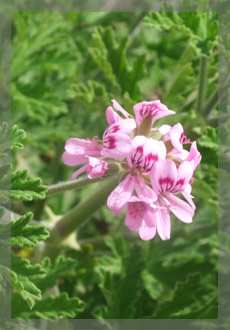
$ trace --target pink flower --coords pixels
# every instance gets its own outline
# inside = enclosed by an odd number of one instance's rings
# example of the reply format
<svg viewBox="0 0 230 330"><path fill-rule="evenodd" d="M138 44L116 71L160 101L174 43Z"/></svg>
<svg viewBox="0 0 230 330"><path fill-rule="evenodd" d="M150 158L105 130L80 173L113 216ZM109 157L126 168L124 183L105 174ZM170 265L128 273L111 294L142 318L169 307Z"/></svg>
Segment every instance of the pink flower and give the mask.
<svg viewBox="0 0 230 330"><path fill-rule="evenodd" d="M168 109L167 106L161 103L159 99L154 101L149 102L143 101L133 106L136 119L137 125L140 126L142 122L146 117L151 116L152 124L153 125L157 120L169 115L175 114L175 112Z"/></svg>
<svg viewBox="0 0 230 330"><path fill-rule="evenodd" d="M108 163L102 160L92 157L88 157L88 163L86 164L75 172L73 173L72 178L72 179L76 179L79 175L86 171L88 174L88 178L91 179L97 178L102 176L105 174L108 167Z"/></svg>
<svg viewBox="0 0 230 330"><path fill-rule="evenodd" d="M84 165L72 174L74 180L85 171L90 179L102 177L110 167L123 170L120 177L120 182L107 198L107 205L113 215L117 215L126 209L125 225L132 231L138 232L141 240L149 240L153 238L157 230L162 240L170 239L171 226L170 211L182 222L191 223L193 218L196 207L193 201L192 190L193 175L201 160L201 155L197 149L196 142L191 142L186 138L182 125L179 123L173 126L165 125L151 129L152 125L159 119L176 113L169 109L158 100L150 102L140 102L134 106L135 119L116 101L112 99L113 107L109 106L106 110L106 116L109 126L104 132L102 141L77 139L73 138L67 140L62 158L64 163L70 166ZM184 144L191 143L190 151L184 150ZM159 131L162 135L160 142L154 138L159 136ZM177 197L181 193L186 201Z"/></svg>
<svg viewBox="0 0 230 330"><path fill-rule="evenodd" d="M151 173L151 180L153 188L158 195L158 212L156 212L157 220L157 229L160 236L163 240L170 239L170 234L171 222L169 213L172 212L177 218L183 222L188 223L192 222L192 220L194 213L194 204L190 205L184 201L175 196L181 192L187 200L191 203L191 197L187 188L188 185L193 173L193 165L189 162L183 162L177 169L175 163L171 160L167 159L165 160L156 162L153 167Z"/></svg>

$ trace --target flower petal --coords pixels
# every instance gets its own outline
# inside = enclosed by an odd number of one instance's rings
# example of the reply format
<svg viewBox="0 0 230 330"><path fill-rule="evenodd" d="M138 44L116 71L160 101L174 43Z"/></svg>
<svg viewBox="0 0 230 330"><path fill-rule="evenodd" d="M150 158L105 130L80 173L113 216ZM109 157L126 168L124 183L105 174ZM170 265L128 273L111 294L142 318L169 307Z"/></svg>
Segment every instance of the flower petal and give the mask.
<svg viewBox="0 0 230 330"><path fill-rule="evenodd" d="M112 191L107 200L107 205L110 210L112 214L117 215L123 211L134 190L134 180L133 176L129 175Z"/></svg>
<svg viewBox="0 0 230 330"><path fill-rule="evenodd" d="M137 136L133 138L132 142L132 146L130 152L127 157L128 163L131 168L135 166L138 166L143 163L143 156L144 144L147 140L148 139L144 136Z"/></svg>
<svg viewBox="0 0 230 330"><path fill-rule="evenodd" d="M159 127L159 130L160 134L165 135L169 133L171 128L171 126L167 125L163 125Z"/></svg>
<svg viewBox="0 0 230 330"><path fill-rule="evenodd" d="M72 174L72 179L76 179L79 175L86 171L88 167L88 164L87 164L83 166Z"/></svg>
<svg viewBox="0 0 230 330"><path fill-rule="evenodd" d="M162 240L168 240L170 239L171 227L171 221L169 211L165 206L163 202L161 201L159 201L159 207L157 213L156 211L157 219L157 230Z"/></svg>
<svg viewBox="0 0 230 330"><path fill-rule="evenodd" d="M177 218L183 222L187 223L191 223L194 215L194 210L189 204L177 197L172 194L167 194L167 197L165 194L165 197L168 201L170 204L170 210Z"/></svg>
<svg viewBox="0 0 230 330"><path fill-rule="evenodd" d="M185 161L179 165L177 172L177 180L174 187L170 190L172 193L176 194L180 193L184 190L191 179L193 174L193 170L194 168L192 163L187 161Z"/></svg>
<svg viewBox="0 0 230 330"><path fill-rule="evenodd" d="M180 153L178 150L174 149L172 149L167 155L173 158L180 163L184 161L188 157L189 153L188 151L183 149Z"/></svg>
<svg viewBox="0 0 230 330"><path fill-rule="evenodd" d="M155 163L152 168L151 173L150 175L153 189L158 193L162 193L166 191L170 191L174 186L177 180L177 171L175 163L171 160L167 159L163 160L160 160Z"/></svg>
<svg viewBox="0 0 230 330"><path fill-rule="evenodd" d="M156 227L157 225L157 217L158 219L157 214L158 210L156 208L155 210L149 207L148 207L144 215L144 219L145 223L148 227Z"/></svg>
<svg viewBox="0 0 230 330"><path fill-rule="evenodd" d="M125 116L123 117L129 118L130 116L130 115L125 109L120 106L120 105L116 100L112 99L111 101L112 101L114 109L120 112Z"/></svg>
<svg viewBox="0 0 230 330"><path fill-rule="evenodd" d="M155 201L157 200L157 196L155 192L149 186L145 184L144 179L137 178L135 181L135 189L137 194L139 198L145 201L146 203L151 204Z"/></svg>
<svg viewBox="0 0 230 330"><path fill-rule="evenodd" d="M89 164L87 169L88 175L89 178L92 179L97 178L103 176L106 172L107 166L108 168L108 163L104 161L97 159L98 158L89 157Z"/></svg>
<svg viewBox="0 0 230 330"><path fill-rule="evenodd" d="M87 157L83 155L79 155L68 153L70 152L65 151L62 156L62 159L63 163L69 166L74 166L82 164L86 162L87 161Z"/></svg>
<svg viewBox="0 0 230 330"><path fill-rule="evenodd" d="M155 236L156 232L156 227L148 227L143 220L142 225L139 231L139 235L141 239L146 241L150 240Z"/></svg>
<svg viewBox="0 0 230 330"><path fill-rule="evenodd" d="M187 156L186 161L188 161L193 162L194 168L194 173L196 169L199 164L200 164L202 156L201 155L197 148L196 142L195 141L193 142L192 143L188 157Z"/></svg>
<svg viewBox="0 0 230 330"><path fill-rule="evenodd" d="M75 138L71 138L67 140L65 145L65 149L68 153L76 155L82 155L86 156L99 157L101 153L101 145L97 142L98 141L86 139L88 140Z"/></svg>
<svg viewBox="0 0 230 330"><path fill-rule="evenodd" d="M131 231L138 231L140 228L142 224L143 218L146 211L146 207L145 203L138 200L132 200L132 196L130 200L129 200L126 213L125 224Z"/></svg>
<svg viewBox="0 0 230 330"><path fill-rule="evenodd" d="M179 123L171 127L170 134L171 142L175 149L181 152L182 152L183 148L182 141L183 141L184 131L182 125Z"/></svg>
<svg viewBox="0 0 230 330"><path fill-rule="evenodd" d="M191 195L191 191L192 189L190 184L187 184L186 188L185 189L182 193L182 194L194 210L196 209L196 207L192 199L193 198L195 198Z"/></svg>
<svg viewBox="0 0 230 330"><path fill-rule="evenodd" d="M141 165L144 169L147 172L151 170L153 165L156 161L165 159L166 155L166 149L165 145L162 141L158 141L154 140L151 138L150 138L146 140L146 141L143 148L143 161Z"/></svg>
<svg viewBox="0 0 230 330"><path fill-rule="evenodd" d="M140 126L143 120L150 115L152 120L152 126L155 122L155 121L166 116L173 114L175 114L175 112L168 109L165 105L160 102L160 100L154 100L156 101L149 102L143 101L133 106L136 119L137 125Z"/></svg>
<svg viewBox="0 0 230 330"><path fill-rule="evenodd" d="M111 125L123 119L115 112L111 106L109 106L106 110L106 116L108 124Z"/></svg>
<svg viewBox="0 0 230 330"><path fill-rule="evenodd" d="M116 159L123 158L127 156L131 150L132 144L131 138L128 135L120 133L114 133L116 134L111 134L107 136L104 140L104 145L101 154L103 155L102 156L111 158Z"/></svg>
<svg viewBox="0 0 230 330"><path fill-rule="evenodd" d="M103 135L103 140L108 136L114 133L124 133L128 134L132 132L136 127L136 124L134 119L121 119L120 121L116 122L113 124L108 128L106 130Z"/></svg>

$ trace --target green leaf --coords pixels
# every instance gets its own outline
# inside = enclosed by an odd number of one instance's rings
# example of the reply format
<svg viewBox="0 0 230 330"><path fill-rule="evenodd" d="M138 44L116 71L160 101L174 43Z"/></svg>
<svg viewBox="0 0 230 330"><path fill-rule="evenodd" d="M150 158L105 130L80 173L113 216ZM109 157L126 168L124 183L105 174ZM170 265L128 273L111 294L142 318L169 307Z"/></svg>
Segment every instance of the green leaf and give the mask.
<svg viewBox="0 0 230 330"><path fill-rule="evenodd" d="M133 65L129 65L126 56L126 49L128 40L126 36L118 42L116 40L114 30L110 27L103 28L99 27L94 30L93 38L98 48L90 48L89 51L94 60L100 68L104 73L110 82L119 90L121 89L123 93L128 92L131 98L137 101L141 99L141 95L139 83L140 79L144 77L146 73L145 54L137 55Z"/></svg>
<svg viewBox="0 0 230 330"><path fill-rule="evenodd" d="M17 125L13 125L11 129L11 150L19 149L23 149L24 148L23 143L26 137L26 134L24 130L20 129L19 129Z"/></svg>
<svg viewBox="0 0 230 330"><path fill-rule="evenodd" d="M108 94L104 85L96 81L90 80L86 83L88 84L78 83L72 84L67 92L68 98L72 100L73 99L82 100L83 102L92 103L99 99L105 100L103 101L109 103L113 96Z"/></svg>
<svg viewBox="0 0 230 330"><path fill-rule="evenodd" d="M217 292L216 287L210 286L208 279L204 278L198 273L194 273L187 276L186 280L182 282L178 282L174 290L172 297L168 300L160 304L154 315L154 318L173 318L171 319L178 318L192 319L195 315L199 315L202 318L206 318L213 317L215 313L217 318L218 305L217 307Z"/></svg>
<svg viewBox="0 0 230 330"><path fill-rule="evenodd" d="M6 152L8 152L10 148L10 138L9 134L8 125L6 122L3 122L0 126L0 158L4 157L6 156Z"/></svg>
<svg viewBox="0 0 230 330"><path fill-rule="evenodd" d="M12 101L15 117L19 116L19 120L24 128L24 120L35 123L46 123L50 118L54 118L61 114L67 113L68 110L65 101L66 91L77 71L77 47L72 33L73 26L62 13L34 13L33 15L22 13L12 13L12 19L14 27L16 31L12 37L12 48L14 52L14 56L11 63L12 69ZM29 132L30 126L27 131Z"/></svg>
<svg viewBox="0 0 230 330"><path fill-rule="evenodd" d="M65 275L69 273L76 266L76 262L74 259L70 258L66 258L60 255L60 257L59 255L53 264L52 264L50 259L51 258L47 257L42 260L42 265L43 269L45 269L47 273L46 277L40 280L37 284L43 293L44 292L57 284L57 280L63 275Z"/></svg>
<svg viewBox="0 0 230 330"><path fill-rule="evenodd" d="M0 203L5 203L9 200L10 194L10 174L11 164L6 164L8 163L1 165L0 166Z"/></svg>
<svg viewBox="0 0 230 330"><path fill-rule="evenodd" d="M34 282L37 281L46 276L46 271L39 264L31 265L28 259L21 258L12 253L11 258L11 284L12 286L28 305L30 309L34 307L36 301L41 300L41 292L35 284Z"/></svg>
<svg viewBox="0 0 230 330"><path fill-rule="evenodd" d="M208 127L206 127L206 128L198 142L198 145L205 148L212 149L213 151L217 151L218 149L218 128Z"/></svg>
<svg viewBox="0 0 230 330"><path fill-rule="evenodd" d="M139 247L134 245L127 256L122 261L122 268L120 273L117 273L118 268L111 267L112 268L105 267L102 263L102 267L98 266L97 271L100 277L100 287L106 299L108 306L102 306L98 309L96 309L94 315L98 318L118 319L129 318L133 318L135 311L135 303L140 293L141 287L141 273L143 265L143 261L141 255L141 251Z"/></svg>
<svg viewBox="0 0 230 330"><path fill-rule="evenodd" d="M11 174L11 198L14 199L21 199L31 201L29 200L36 199L44 199L46 195L45 194L47 190L47 189L42 183L41 179L39 178L32 179L28 179L28 172L25 170L21 170Z"/></svg>
<svg viewBox="0 0 230 330"><path fill-rule="evenodd" d="M179 13L173 12L151 12L144 20L145 23L154 28L160 30L174 32L178 32L188 37L193 41L194 47L196 47L198 55L201 53L209 56L212 54L213 50L217 45L218 29L217 17L217 13L213 12L183 12Z"/></svg>
<svg viewBox="0 0 230 330"><path fill-rule="evenodd" d="M198 148L202 155L202 163L210 164L217 166L218 164L218 128L208 127L206 127L201 137L202 138L199 138L197 142Z"/></svg>
<svg viewBox="0 0 230 330"><path fill-rule="evenodd" d="M144 285L145 290L147 291L149 295L152 299L157 300L161 295L164 289L162 283L158 280L150 273L146 270L144 270L141 275Z"/></svg>
<svg viewBox="0 0 230 330"><path fill-rule="evenodd" d="M84 303L79 299L75 297L70 299L66 293L62 293L57 297L49 297L41 301L36 304L32 311L28 312L23 312L17 317L19 318L28 319L26 318L43 319L50 319L71 318L75 318L78 313L84 309Z"/></svg>
<svg viewBox="0 0 230 330"><path fill-rule="evenodd" d="M12 246L23 247L34 247L38 245L39 241L45 240L49 237L49 233L47 229L42 225L40 225L28 226L28 223L32 220L33 216L34 215L30 212L25 215L19 219L15 221L11 221L11 242Z"/></svg>

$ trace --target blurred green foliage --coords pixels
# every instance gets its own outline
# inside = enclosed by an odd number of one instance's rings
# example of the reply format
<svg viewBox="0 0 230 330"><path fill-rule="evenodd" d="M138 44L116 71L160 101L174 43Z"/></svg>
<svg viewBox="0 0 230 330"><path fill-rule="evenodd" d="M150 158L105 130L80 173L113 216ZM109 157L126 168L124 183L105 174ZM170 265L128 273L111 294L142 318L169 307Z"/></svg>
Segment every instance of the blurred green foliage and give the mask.
<svg viewBox="0 0 230 330"><path fill-rule="evenodd" d="M188 319L217 318L217 253L218 249L217 228L217 179L218 136L216 127L210 127L210 118L217 118L217 102L213 102L205 116L196 110L199 87L200 57L205 54L208 62L205 101L212 97L217 88L218 70L217 36L218 28L217 13L140 13L130 12L79 13L75 12L57 13L12 13L12 114L13 130L13 149L21 149L23 142L25 147L12 155L14 174L16 185L12 207L13 211L22 215L33 210L35 220L54 221L86 197L92 188L66 192L41 201L36 199L45 197L46 190L38 178L46 185L70 179L73 170L62 164L61 157L66 139L71 137L90 138L96 135L100 137L106 127L105 111L113 97L131 114L133 105L142 100L160 99L177 114L166 119L167 124L183 123L187 137L196 140L203 157L192 188L197 209L193 224L185 225L172 218L172 240L163 242L157 237L149 242L140 241L136 234L128 232L124 225L124 214L114 217L105 206L90 218L77 232L77 243L69 240L68 244L59 247L61 256L52 262L48 257L42 261L40 266L31 265L27 259L36 260L36 251L20 247L15 265L13 281L15 290L12 297L13 318L96 318L100 319L139 318L183 318ZM24 277L34 267L40 267L36 279L28 275L30 285L23 289ZM49 289L54 298L40 298ZM223 159L230 150L224 152Z"/></svg>

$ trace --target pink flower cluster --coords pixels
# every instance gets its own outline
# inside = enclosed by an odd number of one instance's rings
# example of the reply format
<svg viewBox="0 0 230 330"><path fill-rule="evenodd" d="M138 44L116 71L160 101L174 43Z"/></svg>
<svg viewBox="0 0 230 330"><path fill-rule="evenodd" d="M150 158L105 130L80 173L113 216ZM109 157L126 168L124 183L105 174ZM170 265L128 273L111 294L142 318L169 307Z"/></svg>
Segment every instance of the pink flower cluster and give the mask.
<svg viewBox="0 0 230 330"><path fill-rule="evenodd" d="M170 110L158 100L150 102L142 102L134 105L135 118L125 111L116 101L112 99L113 107L107 107L106 116L109 126L105 131L101 141L96 137L92 140L86 140L75 138L67 140L63 157L63 162L70 166L85 164L72 175L73 180L82 172L87 172L89 179L97 178L105 175L111 163L117 162L122 170L120 182L108 197L107 204L112 214L118 215L126 208L125 225L132 231L138 231L141 239L146 240L152 239L157 231L162 240L170 239L171 224L170 213L171 211L178 219L186 223L191 223L196 208L193 202L191 192L191 185L193 181L193 175L201 160L201 155L197 149L196 142L190 142L184 134L183 126L179 123L171 127L167 125L152 127L158 119L175 114L175 112ZM190 144L190 151L184 149L184 144ZM182 195L183 199L177 197L178 193Z"/></svg>

